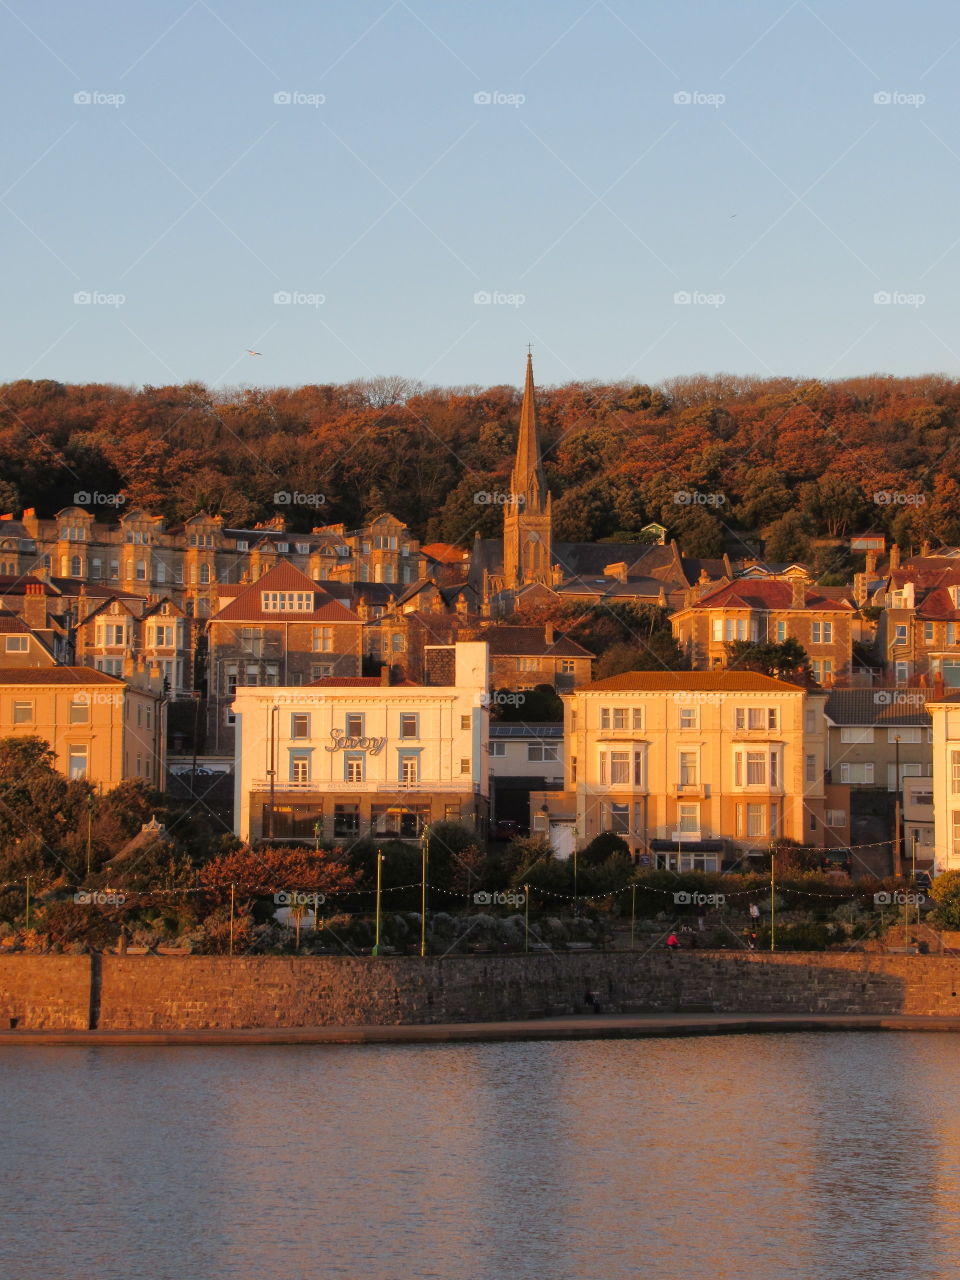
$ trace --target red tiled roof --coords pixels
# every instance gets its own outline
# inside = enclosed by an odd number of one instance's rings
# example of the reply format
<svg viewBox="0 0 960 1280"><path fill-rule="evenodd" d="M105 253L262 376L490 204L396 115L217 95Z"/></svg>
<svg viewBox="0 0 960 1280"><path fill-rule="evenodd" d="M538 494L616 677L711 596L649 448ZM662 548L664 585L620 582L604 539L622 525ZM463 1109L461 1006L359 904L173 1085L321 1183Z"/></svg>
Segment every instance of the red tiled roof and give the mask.
<svg viewBox="0 0 960 1280"><path fill-rule="evenodd" d="M92 668L81 666L75 667L23 668L0 668L0 685L43 685L47 684L62 685L83 685L104 684L123 686L123 680Z"/></svg>
<svg viewBox="0 0 960 1280"><path fill-rule="evenodd" d="M791 584L780 580L741 580L704 595L691 606L697 609L730 608L787 611L794 608ZM815 586L803 589L804 609L812 612L829 611L854 612L853 607L847 600L830 598Z"/></svg>
<svg viewBox="0 0 960 1280"><path fill-rule="evenodd" d="M236 598L211 617L210 622L231 621L258 622L353 622L359 625L361 621L357 614L344 606L294 565L286 561L281 561L255 582L246 585ZM260 604L262 591L286 591L313 592L317 606L314 610L302 613L265 611Z"/></svg>
<svg viewBox="0 0 960 1280"><path fill-rule="evenodd" d="M468 554L464 549L442 542L436 542L421 546L421 552L439 563L450 564L457 564L466 559Z"/></svg>
<svg viewBox="0 0 960 1280"><path fill-rule="evenodd" d="M598 680L582 687L580 691L625 691L652 692L658 691L723 692L803 692L801 686L756 672L722 670L706 672L629 672Z"/></svg>
<svg viewBox="0 0 960 1280"><path fill-rule="evenodd" d="M0 609L0 633L30 633L32 629L17 615L5 609Z"/></svg>
<svg viewBox="0 0 960 1280"><path fill-rule="evenodd" d="M960 616L960 611L954 604L947 586L941 586L930 591L916 608L916 617L923 620L957 620Z"/></svg>

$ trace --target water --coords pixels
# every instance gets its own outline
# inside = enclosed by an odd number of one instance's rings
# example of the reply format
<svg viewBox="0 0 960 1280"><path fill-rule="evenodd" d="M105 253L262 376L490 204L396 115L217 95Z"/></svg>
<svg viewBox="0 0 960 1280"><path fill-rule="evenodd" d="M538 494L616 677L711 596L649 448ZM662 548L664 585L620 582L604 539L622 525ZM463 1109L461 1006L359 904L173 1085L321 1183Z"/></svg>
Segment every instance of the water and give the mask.
<svg viewBox="0 0 960 1280"><path fill-rule="evenodd" d="M960 1243L960 1120L957 1113L957 1040L949 1034L836 1034L455 1046L0 1050L3 1151L0 1167L0 1275L6 1280L303 1280L319 1276L358 1280L616 1280L620 1277L803 1280L954 1280Z"/></svg>

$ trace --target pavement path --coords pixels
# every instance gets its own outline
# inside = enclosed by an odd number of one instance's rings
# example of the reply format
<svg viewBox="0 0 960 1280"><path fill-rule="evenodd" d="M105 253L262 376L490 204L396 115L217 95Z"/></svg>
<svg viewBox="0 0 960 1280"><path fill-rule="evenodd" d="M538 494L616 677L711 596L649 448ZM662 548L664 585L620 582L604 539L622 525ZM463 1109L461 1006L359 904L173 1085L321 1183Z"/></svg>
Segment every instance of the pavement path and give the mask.
<svg viewBox="0 0 960 1280"><path fill-rule="evenodd" d="M109 1031L33 1030L0 1030L0 1046L198 1046L420 1044L635 1038L824 1031L960 1031L960 1017L895 1015L715 1014L657 1013L640 1015L588 1015L499 1022L379 1026L368 1025L279 1028Z"/></svg>

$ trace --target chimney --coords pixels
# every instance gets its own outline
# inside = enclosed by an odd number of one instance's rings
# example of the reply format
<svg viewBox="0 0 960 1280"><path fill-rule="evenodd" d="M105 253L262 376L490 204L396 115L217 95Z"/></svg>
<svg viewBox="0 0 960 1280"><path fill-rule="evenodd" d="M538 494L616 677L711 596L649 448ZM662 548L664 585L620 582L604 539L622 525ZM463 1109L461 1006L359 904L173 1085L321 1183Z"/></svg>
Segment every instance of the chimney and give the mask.
<svg viewBox="0 0 960 1280"><path fill-rule="evenodd" d="M931 545L928 540L922 540L921 547L920 553L924 558L930 554Z"/></svg>
<svg viewBox="0 0 960 1280"><path fill-rule="evenodd" d="M944 684L941 672L937 671L934 676L933 689L933 700L938 701L942 700L944 696Z"/></svg>
<svg viewBox="0 0 960 1280"><path fill-rule="evenodd" d="M37 630L45 629L48 621L47 612L47 601L43 584L38 582L26 582L22 613L23 621L31 628Z"/></svg>
<svg viewBox="0 0 960 1280"><path fill-rule="evenodd" d="M900 569L901 563L901 557L899 545L895 542L890 546L889 567L891 573Z"/></svg>
<svg viewBox="0 0 960 1280"><path fill-rule="evenodd" d="M389 686L390 682L390 667L387 665L381 665L380 670L380 685L383 687Z"/></svg>
<svg viewBox="0 0 960 1280"><path fill-rule="evenodd" d="M878 555L877 551L873 550L867 550L865 558L865 573L870 576L875 575L877 565Z"/></svg>
<svg viewBox="0 0 960 1280"><path fill-rule="evenodd" d="M803 609L805 606L805 585L802 579L798 578L791 579L791 609Z"/></svg>
<svg viewBox="0 0 960 1280"><path fill-rule="evenodd" d="M545 641L548 646L554 645L555 640L555 626L553 622L546 622L544 628Z"/></svg>

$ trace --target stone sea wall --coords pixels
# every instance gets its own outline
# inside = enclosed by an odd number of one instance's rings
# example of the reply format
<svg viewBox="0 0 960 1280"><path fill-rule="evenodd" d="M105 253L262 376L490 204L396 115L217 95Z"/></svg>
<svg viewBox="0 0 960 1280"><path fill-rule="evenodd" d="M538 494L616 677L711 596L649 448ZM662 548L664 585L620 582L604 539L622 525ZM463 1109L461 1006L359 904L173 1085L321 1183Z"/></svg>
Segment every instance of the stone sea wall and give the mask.
<svg viewBox="0 0 960 1280"><path fill-rule="evenodd" d="M960 1015L960 957L867 954L722 952L584 953L557 955L420 958L80 956L0 956L0 1028L138 1030L265 1028L362 1024L385 1025L504 1020L579 1012L707 1011L736 1013L933 1014Z"/></svg>

